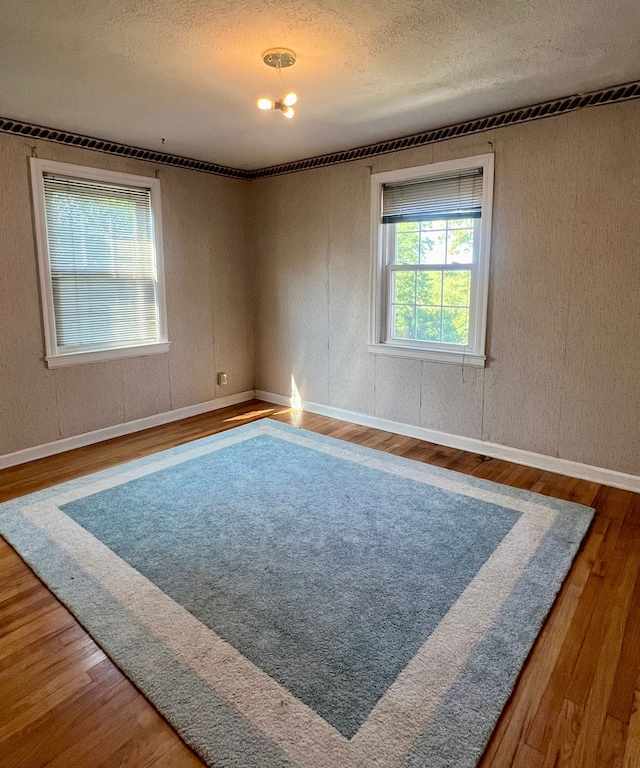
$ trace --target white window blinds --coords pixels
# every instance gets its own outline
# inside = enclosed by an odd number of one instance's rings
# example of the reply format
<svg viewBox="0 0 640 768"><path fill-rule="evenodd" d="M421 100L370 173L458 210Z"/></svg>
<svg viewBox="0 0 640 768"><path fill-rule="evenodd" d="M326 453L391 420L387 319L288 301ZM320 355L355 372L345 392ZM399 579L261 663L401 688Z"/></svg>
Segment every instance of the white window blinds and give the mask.
<svg viewBox="0 0 640 768"><path fill-rule="evenodd" d="M441 220L455 218L480 218L482 210L483 173L481 168L449 176L387 184L383 185L382 223L391 223Z"/></svg>
<svg viewBox="0 0 640 768"><path fill-rule="evenodd" d="M150 190L142 187L130 187L44 173L44 199L49 260L54 308L56 343L60 352L121 347L157 343L160 339L157 274L153 234L153 221Z"/></svg>

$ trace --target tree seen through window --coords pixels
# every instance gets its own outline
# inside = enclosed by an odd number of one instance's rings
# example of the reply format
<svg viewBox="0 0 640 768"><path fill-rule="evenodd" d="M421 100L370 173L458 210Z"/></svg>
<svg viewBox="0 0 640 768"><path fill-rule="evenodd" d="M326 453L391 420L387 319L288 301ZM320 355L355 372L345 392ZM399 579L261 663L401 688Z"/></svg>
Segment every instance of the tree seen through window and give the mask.
<svg viewBox="0 0 640 768"><path fill-rule="evenodd" d="M468 345L471 278L473 255L474 219L451 219L446 220L397 223L395 234L395 265L406 265L406 269L392 271L392 334L394 338L461 345Z"/></svg>

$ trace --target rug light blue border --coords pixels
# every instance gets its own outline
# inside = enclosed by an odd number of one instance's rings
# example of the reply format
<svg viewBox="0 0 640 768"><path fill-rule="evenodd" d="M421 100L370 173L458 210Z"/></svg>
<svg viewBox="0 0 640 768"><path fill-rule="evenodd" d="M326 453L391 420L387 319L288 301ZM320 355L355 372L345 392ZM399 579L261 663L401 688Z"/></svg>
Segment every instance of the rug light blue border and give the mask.
<svg viewBox="0 0 640 768"><path fill-rule="evenodd" d="M462 482L470 494L495 493L507 509L510 505L541 504L558 514L497 614L401 762L404 768L459 766L473 766L477 762L513 685L594 514L590 508L485 481L340 441L269 420L262 420L156 454L0 505L0 531L69 608L118 665L134 681L205 760L225 768L276 768L302 765L236 709L231 702L220 696L161 640L59 547L58 543L30 520L26 509L39 502L47 502L69 491L81 492L92 484L116 482L124 472L153 467L160 458L177 461L197 448L214 449L232 434L240 440L250 440L265 424L285 441L302 437L320 451L337 454L354 465L383 457L387 472L423 471L425 482ZM330 763L314 757L315 762L306 761L303 768L328 768ZM365 765L356 759L340 768ZM386 768L384 753L377 764Z"/></svg>

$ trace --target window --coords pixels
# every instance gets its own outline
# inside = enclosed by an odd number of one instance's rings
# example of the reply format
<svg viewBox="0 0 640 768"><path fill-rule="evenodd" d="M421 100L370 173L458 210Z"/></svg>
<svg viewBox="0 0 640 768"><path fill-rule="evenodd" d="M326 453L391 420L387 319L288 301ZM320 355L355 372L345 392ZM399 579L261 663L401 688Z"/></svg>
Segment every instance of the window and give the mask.
<svg viewBox="0 0 640 768"><path fill-rule="evenodd" d="M370 352L484 366L493 175L493 153L465 159L372 175L372 216L373 272L371 335Z"/></svg>
<svg viewBox="0 0 640 768"><path fill-rule="evenodd" d="M162 265L160 185L156 179L31 158L31 168L47 362L49 368L101 360L166 352L168 347Z"/></svg>

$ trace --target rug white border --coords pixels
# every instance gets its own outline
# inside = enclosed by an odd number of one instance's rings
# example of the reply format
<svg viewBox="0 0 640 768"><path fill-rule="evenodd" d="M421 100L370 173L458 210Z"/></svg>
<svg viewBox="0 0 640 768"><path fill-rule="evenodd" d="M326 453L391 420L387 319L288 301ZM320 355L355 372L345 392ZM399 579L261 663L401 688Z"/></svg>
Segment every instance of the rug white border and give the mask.
<svg viewBox="0 0 640 768"><path fill-rule="evenodd" d="M557 504L540 503L544 497L513 496L512 490L486 483L471 484L467 478L416 462L390 461L388 456L317 436L263 420L220 436L214 441L200 441L179 453L163 454L141 466L125 466L95 480L88 479L43 501L21 505L20 510L79 565L168 646L173 652L301 768L338 765L342 768L398 768L496 615L558 515ZM257 435L269 435L390 473L519 511L522 516L472 580L412 660L379 701L351 741L287 691L61 511L64 504L252 438Z"/></svg>

